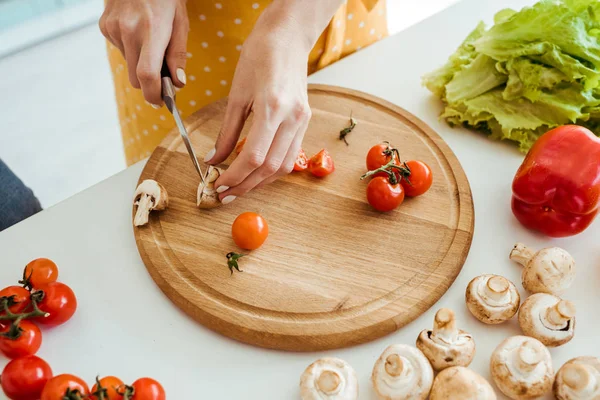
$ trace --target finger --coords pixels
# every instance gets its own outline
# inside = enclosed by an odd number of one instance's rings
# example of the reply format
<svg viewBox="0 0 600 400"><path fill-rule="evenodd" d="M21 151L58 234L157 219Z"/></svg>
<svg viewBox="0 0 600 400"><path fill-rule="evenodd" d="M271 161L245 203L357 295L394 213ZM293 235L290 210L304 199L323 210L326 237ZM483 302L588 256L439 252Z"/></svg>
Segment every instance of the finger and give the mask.
<svg viewBox="0 0 600 400"><path fill-rule="evenodd" d="M229 97L223 123L216 142L215 148L208 153L205 158L205 162L214 165L221 163L229 156L235 147L249 113L249 105L242 101Z"/></svg>
<svg viewBox="0 0 600 400"><path fill-rule="evenodd" d="M123 39L124 54L127 65L129 78L131 85L135 88L140 89L140 83L137 76L137 68L139 60L140 54L140 44L136 39L134 35L126 35Z"/></svg>
<svg viewBox="0 0 600 400"><path fill-rule="evenodd" d="M125 57L123 46L121 39L121 35L120 30L118 19L110 16L106 16L103 21L102 18L100 22L100 27L103 34L115 47L117 47L124 57Z"/></svg>
<svg viewBox="0 0 600 400"><path fill-rule="evenodd" d="M156 105L162 105L161 84L160 72L171 32L171 26L151 33L146 39L141 48L139 60L136 71L137 77L139 82L145 99L150 103Z"/></svg>
<svg viewBox="0 0 600 400"><path fill-rule="evenodd" d="M171 38L167 49L166 56L167 61L174 85L177 87L182 88L186 83L186 78L185 69L187 58L187 41L189 29L189 24L186 12L185 11L185 7L178 7L175 16Z"/></svg>

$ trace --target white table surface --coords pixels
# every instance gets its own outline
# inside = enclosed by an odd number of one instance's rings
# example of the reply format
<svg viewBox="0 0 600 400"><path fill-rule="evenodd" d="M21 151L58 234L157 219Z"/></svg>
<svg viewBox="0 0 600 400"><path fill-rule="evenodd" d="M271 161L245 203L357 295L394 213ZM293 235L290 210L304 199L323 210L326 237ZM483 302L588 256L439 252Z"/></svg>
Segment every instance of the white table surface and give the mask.
<svg viewBox="0 0 600 400"><path fill-rule="evenodd" d="M116 375L129 382L141 376L152 376L163 383L170 399L293 399L299 397L298 384L300 374L309 363L322 356L338 356L352 364L358 373L361 399L375 399L369 379L373 363L387 345L394 343L413 344L420 331L431 326L434 312L442 306L456 310L460 326L474 335L478 350L471 368L489 379L488 363L492 351L505 337L521 333L515 320L501 326L491 327L480 323L469 314L464 304L464 291L469 280L482 273L502 274L517 283L523 297L525 293L519 285L521 268L508 260L508 254L515 241L522 241L534 247L558 245L568 250L576 258L578 271L575 283L564 297L574 301L578 310L576 337L569 343L551 351L556 369L573 356L600 355L600 342L597 338L600 316L600 247L597 242L600 232L600 221L576 238L549 240L526 231L516 222L510 210L510 184L522 157L513 146L491 141L479 134L460 129L452 129L438 120L441 103L421 86L420 76L442 64L480 19L490 22L494 12L507 6L519 8L532 1L466 0L397 35L382 41L312 76L309 81L345 86L374 94L402 106L430 124L449 144L463 165L471 184L475 206L475 233L470 253L462 271L449 291L425 314L397 332L371 343L337 351L299 354L266 350L239 343L214 333L184 315L162 293L150 278L137 252L131 225L131 196L142 168L141 163L7 230L0 234L0 281L4 287L18 279L23 265L35 257L49 257L59 264L61 280L73 287L79 302L78 312L69 323L45 332L40 355L50 363L55 373L75 373L91 383L96 375ZM0 368L7 363L2 358Z"/></svg>

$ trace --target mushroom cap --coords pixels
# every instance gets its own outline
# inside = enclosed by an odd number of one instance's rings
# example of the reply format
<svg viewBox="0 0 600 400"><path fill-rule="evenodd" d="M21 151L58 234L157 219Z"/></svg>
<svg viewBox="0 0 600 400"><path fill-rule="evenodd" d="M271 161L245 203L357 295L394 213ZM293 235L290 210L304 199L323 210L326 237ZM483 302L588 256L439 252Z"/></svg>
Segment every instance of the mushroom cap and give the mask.
<svg viewBox="0 0 600 400"><path fill-rule="evenodd" d="M525 300L520 309L518 318L519 324L524 334L537 339L546 346L553 347L559 346L570 341L574 337L575 323L575 309L570 301L562 300L554 295L543 293L538 293L532 295ZM553 317L553 312L558 313Z"/></svg>
<svg viewBox="0 0 600 400"><path fill-rule="evenodd" d="M402 344L396 344L387 347L376 362L373 369L371 378L375 391L380 399L391 400L423 400L427 398L433 381L433 370L428 360L420 350L411 346Z"/></svg>
<svg viewBox="0 0 600 400"><path fill-rule="evenodd" d="M559 400L600 400L600 359L595 357L586 356L571 359L564 364L558 371L556 375L553 388L555 397Z"/></svg>
<svg viewBox="0 0 600 400"><path fill-rule="evenodd" d="M514 316L519 308L520 300L520 296L515 285L504 277L498 275L488 274L479 276L471 280L467 287L465 296L467 306L470 312L480 321L487 324L498 324L508 320Z"/></svg>
<svg viewBox="0 0 600 400"><path fill-rule="evenodd" d="M214 183L219 177L223 173L222 169L217 167L209 166L208 170L205 177L206 185L201 181L199 184L197 192L197 206L202 209L206 209L219 207L222 204L219 199L219 195L214 187Z"/></svg>
<svg viewBox="0 0 600 400"><path fill-rule="evenodd" d="M531 293L546 293L559 295L569 288L575 277L575 262L571 255L564 249L555 247L541 249L530 258L522 272L522 283L524 288Z"/></svg>
<svg viewBox="0 0 600 400"><path fill-rule="evenodd" d="M488 381L467 367L455 366L446 369L440 372L434 380L429 399L434 400L496 400L496 395L492 387Z"/></svg>
<svg viewBox="0 0 600 400"><path fill-rule="evenodd" d="M321 358L308 366L301 376L300 385L301 400L356 400L358 397L358 382L355 370L349 364L342 360L337 358Z"/></svg>
<svg viewBox="0 0 600 400"><path fill-rule="evenodd" d="M509 398L517 400L541 397L551 389L554 377L554 373L551 356L548 350L541 342L534 338L519 335L510 337L500 343L493 353L490 362L490 368L492 377L498 389Z"/></svg>
<svg viewBox="0 0 600 400"><path fill-rule="evenodd" d="M134 202L137 202L141 196L141 195L145 194L151 196L153 200L151 206L150 210L164 210L168 205L168 194L164 186L154 180L148 179L141 182L136 189L134 197Z"/></svg>

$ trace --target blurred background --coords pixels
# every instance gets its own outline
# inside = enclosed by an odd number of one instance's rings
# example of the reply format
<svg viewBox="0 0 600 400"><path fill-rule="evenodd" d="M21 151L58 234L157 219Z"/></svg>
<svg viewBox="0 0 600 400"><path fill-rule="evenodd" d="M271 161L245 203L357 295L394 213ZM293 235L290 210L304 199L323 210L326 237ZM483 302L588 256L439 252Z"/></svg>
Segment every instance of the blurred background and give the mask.
<svg viewBox="0 0 600 400"><path fill-rule="evenodd" d="M125 166L117 114L114 102L112 79L109 71L104 38L100 34L97 22L103 10L104 0L0 0L0 116L0 158L36 193L45 209L123 170ZM426 0L415 2L388 0L388 21L390 34L396 33L447 7L458 0Z"/></svg>

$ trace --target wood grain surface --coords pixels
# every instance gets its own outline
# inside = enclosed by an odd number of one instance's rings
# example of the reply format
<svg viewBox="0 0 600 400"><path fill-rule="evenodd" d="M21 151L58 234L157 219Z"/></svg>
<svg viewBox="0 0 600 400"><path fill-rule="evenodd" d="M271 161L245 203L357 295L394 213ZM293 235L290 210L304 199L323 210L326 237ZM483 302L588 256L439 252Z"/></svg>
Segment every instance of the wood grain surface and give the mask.
<svg viewBox="0 0 600 400"><path fill-rule="evenodd" d="M337 169L324 180L296 172L217 209L201 210L196 207L196 192L199 179L177 131L172 131L150 157L139 179L155 179L166 187L171 201L167 210L151 214L149 225L134 229L138 249L150 275L170 300L201 324L236 340L263 347L295 351L312 351L345 347L373 340L395 331L422 314L444 294L461 269L469 250L473 232L474 213L470 188L463 169L445 142L423 122L401 108L373 96L347 89L320 85L309 85L309 100L313 115L302 146L309 156L326 147L332 155ZM404 160L419 159L430 165L434 178L432 188L423 196L407 199L397 210L385 214L373 210L366 201L366 182L359 179L365 171L365 158L370 146L386 140L398 147ZM268 221L270 234L264 245L240 260L241 273L230 275L225 256L230 251L239 252L231 237L231 223L244 211L258 212ZM221 100L198 111L184 121L200 160L213 147L225 112L226 100ZM348 125L351 112L358 124L348 136L349 147L338 139L339 131ZM220 166L227 168L231 158ZM251 124L246 124L243 137Z"/></svg>

